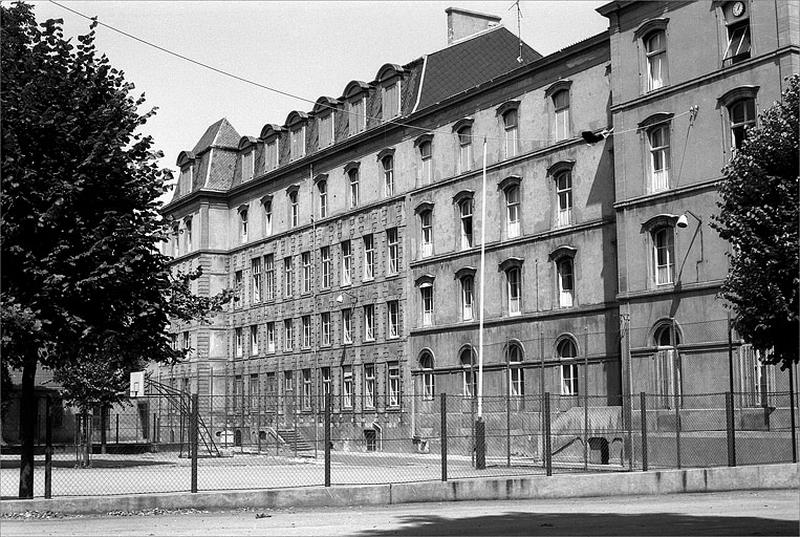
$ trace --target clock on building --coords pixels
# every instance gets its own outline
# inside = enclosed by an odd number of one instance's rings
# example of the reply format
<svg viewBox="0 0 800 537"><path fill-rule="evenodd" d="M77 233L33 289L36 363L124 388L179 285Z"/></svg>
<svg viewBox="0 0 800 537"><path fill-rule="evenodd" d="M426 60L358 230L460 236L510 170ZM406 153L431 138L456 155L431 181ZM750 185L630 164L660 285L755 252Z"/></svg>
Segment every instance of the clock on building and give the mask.
<svg viewBox="0 0 800 537"><path fill-rule="evenodd" d="M732 10L732 14L737 17L741 16L744 13L745 9L744 3L740 1L738 1L733 4Z"/></svg>

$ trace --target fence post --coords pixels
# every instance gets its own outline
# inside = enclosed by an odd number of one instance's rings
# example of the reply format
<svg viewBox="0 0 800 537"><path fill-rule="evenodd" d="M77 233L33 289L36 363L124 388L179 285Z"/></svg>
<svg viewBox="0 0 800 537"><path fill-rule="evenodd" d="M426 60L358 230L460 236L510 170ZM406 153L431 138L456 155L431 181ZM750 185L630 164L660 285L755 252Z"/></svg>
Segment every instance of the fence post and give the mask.
<svg viewBox="0 0 800 537"><path fill-rule="evenodd" d="M641 435L642 439L642 471L648 471L648 451L647 428L647 415L646 396L645 392L640 392Z"/></svg>
<svg viewBox="0 0 800 537"><path fill-rule="evenodd" d="M588 386L584 388L584 411L583 434L583 446L584 466L584 470L588 470L588 456L589 452L588 439L589 438L588 431L588 425L589 421L588 414ZM586 386L586 373L584 376L584 386ZM584 371L586 371L587 367L584 367Z"/></svg>
<svg viewBox="0 0 800 537"><path fill-rule="evenodd" d="M796 432L795 409L795 386L793 372L794 368L794 364L790 362L788 367L789 381L790 411L790 419L792 442L792 458L794 463L797 463L797 441Z"/></svg>
<svg viewBox="0 0 800 537"><path fill-rule="evenodd" d="M115 417L115 444L119 445L119 414L117 413Z"/></svg>
<svg viewBox="0 0 800 537"><path fill-rule="evenodd" d="M52 455L53 451L52 438L52 429L53 425L52 412L52 401L50 395L46 398L45 421L45 463L44 486L44 497L49 500L52 496Z"/></svg>
<svg viewBox="0 0 800 537"><path fill-rule="evenodd" d="M733 401L733 392L729 392L725 394L725 398L727 430L727 444L728 466L736 466L735 430L735 419Z"/></svg>
<svg viewBox="0 0 800 537"><path fill-rule="evenodd" d="M108 413L108 408L104 404L100 409L100 421L101 425L100 432L101 454L106 454L107 434L107 427L106 420Z"/></svg>
<svg viewBox="0 0 800 537"><path fill-rule="evenodd" d="M545 452L546 476L552 476L552 463L551 440L550 406L550 393L546 392L544 395L544 422L545 444Z"/></svg>
<svg viewBox="0 0 800 537"><path fill-rule="evenodd" d="M507 467L511 468L511 434L510 430L511 422L510 415L511 417L511 402L510 385L506 395L506 422L507 458Z"/></svg>
<svg viewBox="0 0 800 537"><path fill-rule="evenodd" d="M325 397L324 426L324 487L331 487L331 400L332 396L329 392Z"/></svg>
<svg viewBox="0 0 800 537"><path fill-rule="evenodd" d="M443 482L447 482L447 445L448 441L447 424L447 398L446 393L440 394L441 402L440 408L441 428L440 437L441 435L441 479Z"/></svg>
<svg viewBox="0 0 800 537"><path fill-rule="evenodd" d="M191 411L190 434L191 471L191 493L197 493L198 489L198 454L199 406L199 395L195 392L191 397Z"/></svg>
<svg viewBox="0 0 800 537"><path fill-rule="evenodd" d="M681 430L680 417L680 403L679 396L677 390L674 396L675 416L675 427L676 449L676 464L678 469L682 468L681 467L681 439L680 434Z"/></svg>
<svg viewBox="0 0 800 537"><path fill-rule="evenodd" d="M475 423L476 438L475 457L475 468L481 470L486 469L486 455L485 432L485 420L480 416Z"/></svg>
<svg viewBox="0 0 800 537"><path fill-rule="evenodd" d="M293 419L294 439L294 457L297 458L298 456L298 431L297 422L299 410L297 404L297 394L294 394L292 400L293 411L292 415Z"/></svg>

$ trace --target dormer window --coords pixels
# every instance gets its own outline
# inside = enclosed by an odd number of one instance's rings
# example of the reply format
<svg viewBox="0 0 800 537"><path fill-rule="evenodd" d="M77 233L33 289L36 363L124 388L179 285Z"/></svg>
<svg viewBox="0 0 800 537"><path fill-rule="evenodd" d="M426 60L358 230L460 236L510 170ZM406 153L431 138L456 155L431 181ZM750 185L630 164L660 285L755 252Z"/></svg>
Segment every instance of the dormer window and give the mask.
<svg viewBox="0 0 800 537"><path fill-rule="evenodd" d="M366 128L366 97L362 97L349 103L349 124L348 131L350 136L363 132Z"/></svg>
<svg viewBox="0 0 800 537"><path fill-rule="evenodd" d="M401 82L399 80L384 87L382 99L382 117L385 121L391 119L400 115L400 86Z"/></svg>
<svg viewBox="0 0 800 537"><path fill-rule="evenodd" d="M279 140L277 137L270 141L265 144L265 171L270 171L275 169L278 167L279 157L278 159L279 151Z"/></svg>
<svg viewBox="0 0 800 537"><path fill-rule="evenodd" d="M321 149L329 146L334 143L334 113L332 112L319 117L318 121L319 137L319 148Z"/></svg>
<svg viewBox="0 0 800 537"><path fill-rule="evenodd" d="M254 152L255 151L251 150L241 155L242 178L242 182L246 182L252 180L254 176Z"/></svg>
<svg viewBox="0 0 800 537"><path fill-rule="evenodd" d="M180 174L178 182L179 193L182 195L186 195L191 191L192 181L192 168L191 164L185 166L181 168Z"/></svg>
<svg viewBox="0 0 800 537"><path fill-rule="evenodd" d="M292 129L290 133L291 140L290 153L290 160L296 160L305 156L305 125Z"/></svg>

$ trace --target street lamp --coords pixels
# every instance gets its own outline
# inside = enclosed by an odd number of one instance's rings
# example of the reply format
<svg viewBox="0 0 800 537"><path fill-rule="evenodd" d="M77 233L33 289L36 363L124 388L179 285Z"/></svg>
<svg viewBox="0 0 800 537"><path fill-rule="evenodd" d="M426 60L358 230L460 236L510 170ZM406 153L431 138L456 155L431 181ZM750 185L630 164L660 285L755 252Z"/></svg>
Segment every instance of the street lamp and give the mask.
<svg viewBox="0 0 800 537"><path fill-rule="evenodd" d="M336 295L335 301L341 305L344 301L344 296L346 295L352 299L355 303L358 300L356 296L346 291L342 291L337 297Z"/></svg>

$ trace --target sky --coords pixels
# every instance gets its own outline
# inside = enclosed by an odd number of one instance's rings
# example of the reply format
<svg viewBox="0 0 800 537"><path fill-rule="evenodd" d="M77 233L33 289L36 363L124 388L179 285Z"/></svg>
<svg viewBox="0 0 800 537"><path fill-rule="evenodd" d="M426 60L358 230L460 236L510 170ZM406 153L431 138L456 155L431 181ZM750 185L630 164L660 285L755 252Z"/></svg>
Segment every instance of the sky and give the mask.
<svg viewBox="0 0 800 537"><path fill-rule="evenodd" d="M147 107L159 108L143 129L165 155L159 165L177 171L175 162L181 150L191 150L209 125L225 116L241 135L258 136L265 123L283 124L291 110L310 111L318 96L339 97L350 80L372 81L381 65L392 62L401 65L446 46L446 7L457 7L501 16L502 24L517 35L517 15L513 0L479 1L210 1L83 1L56 0L63 5L156 45L247 79L306 99L291 98L214 72L175 57L102 27L97 28L96 46L136 87L136 94L145 93ZM521 1L521 38L544 56L607 29L607 20L594 10L606 1ZM66 37L87 33L89 21L50 2L33 2L38 21L62 17Z"/></svg>

